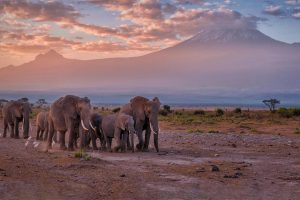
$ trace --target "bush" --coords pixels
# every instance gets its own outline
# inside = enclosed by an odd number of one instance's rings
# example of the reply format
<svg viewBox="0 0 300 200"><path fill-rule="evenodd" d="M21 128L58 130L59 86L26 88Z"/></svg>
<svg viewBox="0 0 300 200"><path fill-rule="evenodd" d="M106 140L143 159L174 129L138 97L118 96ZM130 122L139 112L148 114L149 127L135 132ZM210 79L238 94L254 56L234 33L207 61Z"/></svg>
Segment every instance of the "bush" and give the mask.
<svg viewBox="0 0 300 200"><path fill-rule="evenodd" d="M292 109L292 115L295 116L300 116L300 108L296 108Z"/></svg>
<svg viewBox="0 0 300 200"><path fill-rule="evenodd" d="M196 115L205 115L205 111L203 110L195 110L193 114Z"/></svg>
<svg viewBox="0 0 300 200"><path fill-rule="evenodd" d="M292 113L286 108L279 108L277 111L277 112L281 117L285 117L288 118L292 117Z"/></svg>
<svg viewBox="0 0 300 200"><path fill-rule="evenodd" d="M162 110L161 111L160 109L159 114L163 116L166 116L170 113L164 109Z"/></svg>
<svg viewBox="0 0 300 200"><path fill-rule="evenodd" d="M216 116L220 116L224 115L224 110L223 110L219 108L216 110Z"/></svg>
<svg viewBox="0 0 300 200"><path fill-rule="evenodd" d="M164 110L170 113L171 111L171 107L168 105L164 105L163 108Z"/></svg>
<svg viewBox="0 0 300 200"><path fill-rule="evenodd" d="M114 113L115 113L119 112L121 108L119 107L115 108L111 111Z"/></svg>
<svg viewBox="0 0 300 200"><path fill-rule="evenodd" d="M238 114L242 113L242 112L241 108L235 108L234 111L234 113Z"/></svg>

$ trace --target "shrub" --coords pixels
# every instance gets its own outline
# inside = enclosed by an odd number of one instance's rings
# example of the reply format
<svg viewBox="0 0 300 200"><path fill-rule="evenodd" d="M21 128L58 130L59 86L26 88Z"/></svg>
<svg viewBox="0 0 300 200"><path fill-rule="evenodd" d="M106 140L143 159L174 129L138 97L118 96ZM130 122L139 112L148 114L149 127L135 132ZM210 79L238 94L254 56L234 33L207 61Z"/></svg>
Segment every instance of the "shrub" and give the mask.
<svg viewBox="0 0 300 200"><path fill-rule="evenodd" d="M294 134L300 134L300 129L298 128L296 128L294 132Z"/></svg>
<svg viewBox="0 0 300 200"><path fill-rule="evenodd" d="M164 109L162 110L161 111L160 109L159 114L163 116L167 116L169 112Z"/></svg>
<svg viewBox="0 0 300 200"><path fill-rule="evenodd" d="M196 115L205 115L205 111L203 110L195 110L193 114Z"/></svg>
<svg viewBox="0 0 300 200"><path fill-rule="evenodd" d="M164 105L163 108L164 110L170 113L171 111L171 107L168 105Z"/></svg>
<svg viewBox="0 0 300 200"><path fill-rule="evenodd" d="M238 114L242 113L242 112L241 108L235 108L234 111L234 113Z"/></svg>
<svg viewBox="0 0 300 200"><path fill-rule="evenodd" d="M286 108L279 108L277 111L278 114L282 117L290 118L292 115L290 111Z"/></svg>
<svg viewBox="0 0 300 200"><path fill-rule="evenodd" d="M296 108L292 109L292 115L295 116L300 116L300 108Z"/></svg>
<svg viewBox="0 0 300 200"><path fill-rule="evenodd" d="M119 107L115 108L111 111L115 113L116 113L120 111L121 108Z"/></svg>
<svg viewBox="0 0 300 200"><path fill-rule="evenodd" d="M223 110L219 108L216 110L216 116L220 116L224 115L224 110Z"/></svg>

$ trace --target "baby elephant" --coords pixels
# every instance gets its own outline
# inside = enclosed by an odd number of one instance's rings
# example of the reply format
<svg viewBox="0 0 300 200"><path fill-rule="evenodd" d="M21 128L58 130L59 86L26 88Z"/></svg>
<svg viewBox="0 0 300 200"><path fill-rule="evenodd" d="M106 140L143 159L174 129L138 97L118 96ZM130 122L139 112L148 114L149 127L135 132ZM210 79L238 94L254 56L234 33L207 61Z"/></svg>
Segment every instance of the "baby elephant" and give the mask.
<svg viewBox="0 0 300 200"><path fill-rule="evenodd" d="M105 150L105 144L104 135L103 135L101 126L102 122L102 117L100 114L96 113L92 113L90 117L89 138L88 136L86 143L88 147L90 143L90 140L92 140L92 145L94 150L96 150L98 149L96 143L96 139L99 138L101 143L101 149L104 150Z"/></svg>
<svg viewBox="0 0 300 200"><path fill-rule="evenodd" d="M41 111L43 112L38 113L36 121L37 127L37 131L36 140L47 140L48 134L48 119L49 113L47 112ZM44 139L43 136L44 132L45 134Z"/></svg>
<svg viewBox="0 0 300 200"><path fill-rule="evenodd" d="M118 113L120 114L113 114L106 116L102 119L102 128L105 140L106 140L108 150L111 151L112 138L116 138L116 146L114 147L114 151L117 152L121 149L122 151L126 151L126 145L129 134L131 134L131 142L134 147L134 135L136 131L135 132L134 125L134 121L132 117L132 116L122 113ZM132 152L134 152L134 148L132 148Z"/></svg>

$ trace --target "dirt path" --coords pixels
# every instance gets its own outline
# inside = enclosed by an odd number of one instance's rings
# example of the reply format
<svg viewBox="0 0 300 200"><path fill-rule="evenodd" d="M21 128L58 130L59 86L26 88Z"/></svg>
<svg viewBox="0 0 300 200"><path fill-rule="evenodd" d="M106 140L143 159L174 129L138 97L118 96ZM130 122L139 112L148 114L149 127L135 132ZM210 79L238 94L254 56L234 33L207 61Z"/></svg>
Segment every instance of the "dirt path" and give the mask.
<svg viewBox="0 0 300 200"><path fill-rule="evenodd" d="M146 153L138 152L134 153L119 153L87 152L92 158L87 160L74 157L74 152L59 151L55 149L47 153L42 152L43 144L36 148L32 145L25 147L25 140L21 139L0 138L0 199L119 199L296 199L300 199L300 136L284 136L260 134L249 134L245 135L233 134L202 134L178 133L163 131L160 137L161 153L157 154L153 151Z"/></svg>

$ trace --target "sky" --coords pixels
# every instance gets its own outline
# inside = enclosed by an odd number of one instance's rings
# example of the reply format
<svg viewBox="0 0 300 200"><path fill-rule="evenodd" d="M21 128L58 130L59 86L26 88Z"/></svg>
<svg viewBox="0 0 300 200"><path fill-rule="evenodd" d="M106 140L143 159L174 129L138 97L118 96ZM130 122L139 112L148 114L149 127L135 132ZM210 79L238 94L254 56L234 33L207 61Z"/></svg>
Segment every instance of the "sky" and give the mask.
<svg viewBox="0 0 300 200"><path fill-rule="evenodd" d="M52 0L0 0L0 68L9 65L18 65L33 60L39 54L54 49L66 57L86 60L113 57L129 57L142 55L172 46L193 36L201 30L210 28L223 29L230 27L237 28L257 29L274 39L289 43L300 42L300 0L177 0L62 0L58 1Z"/></svg>

